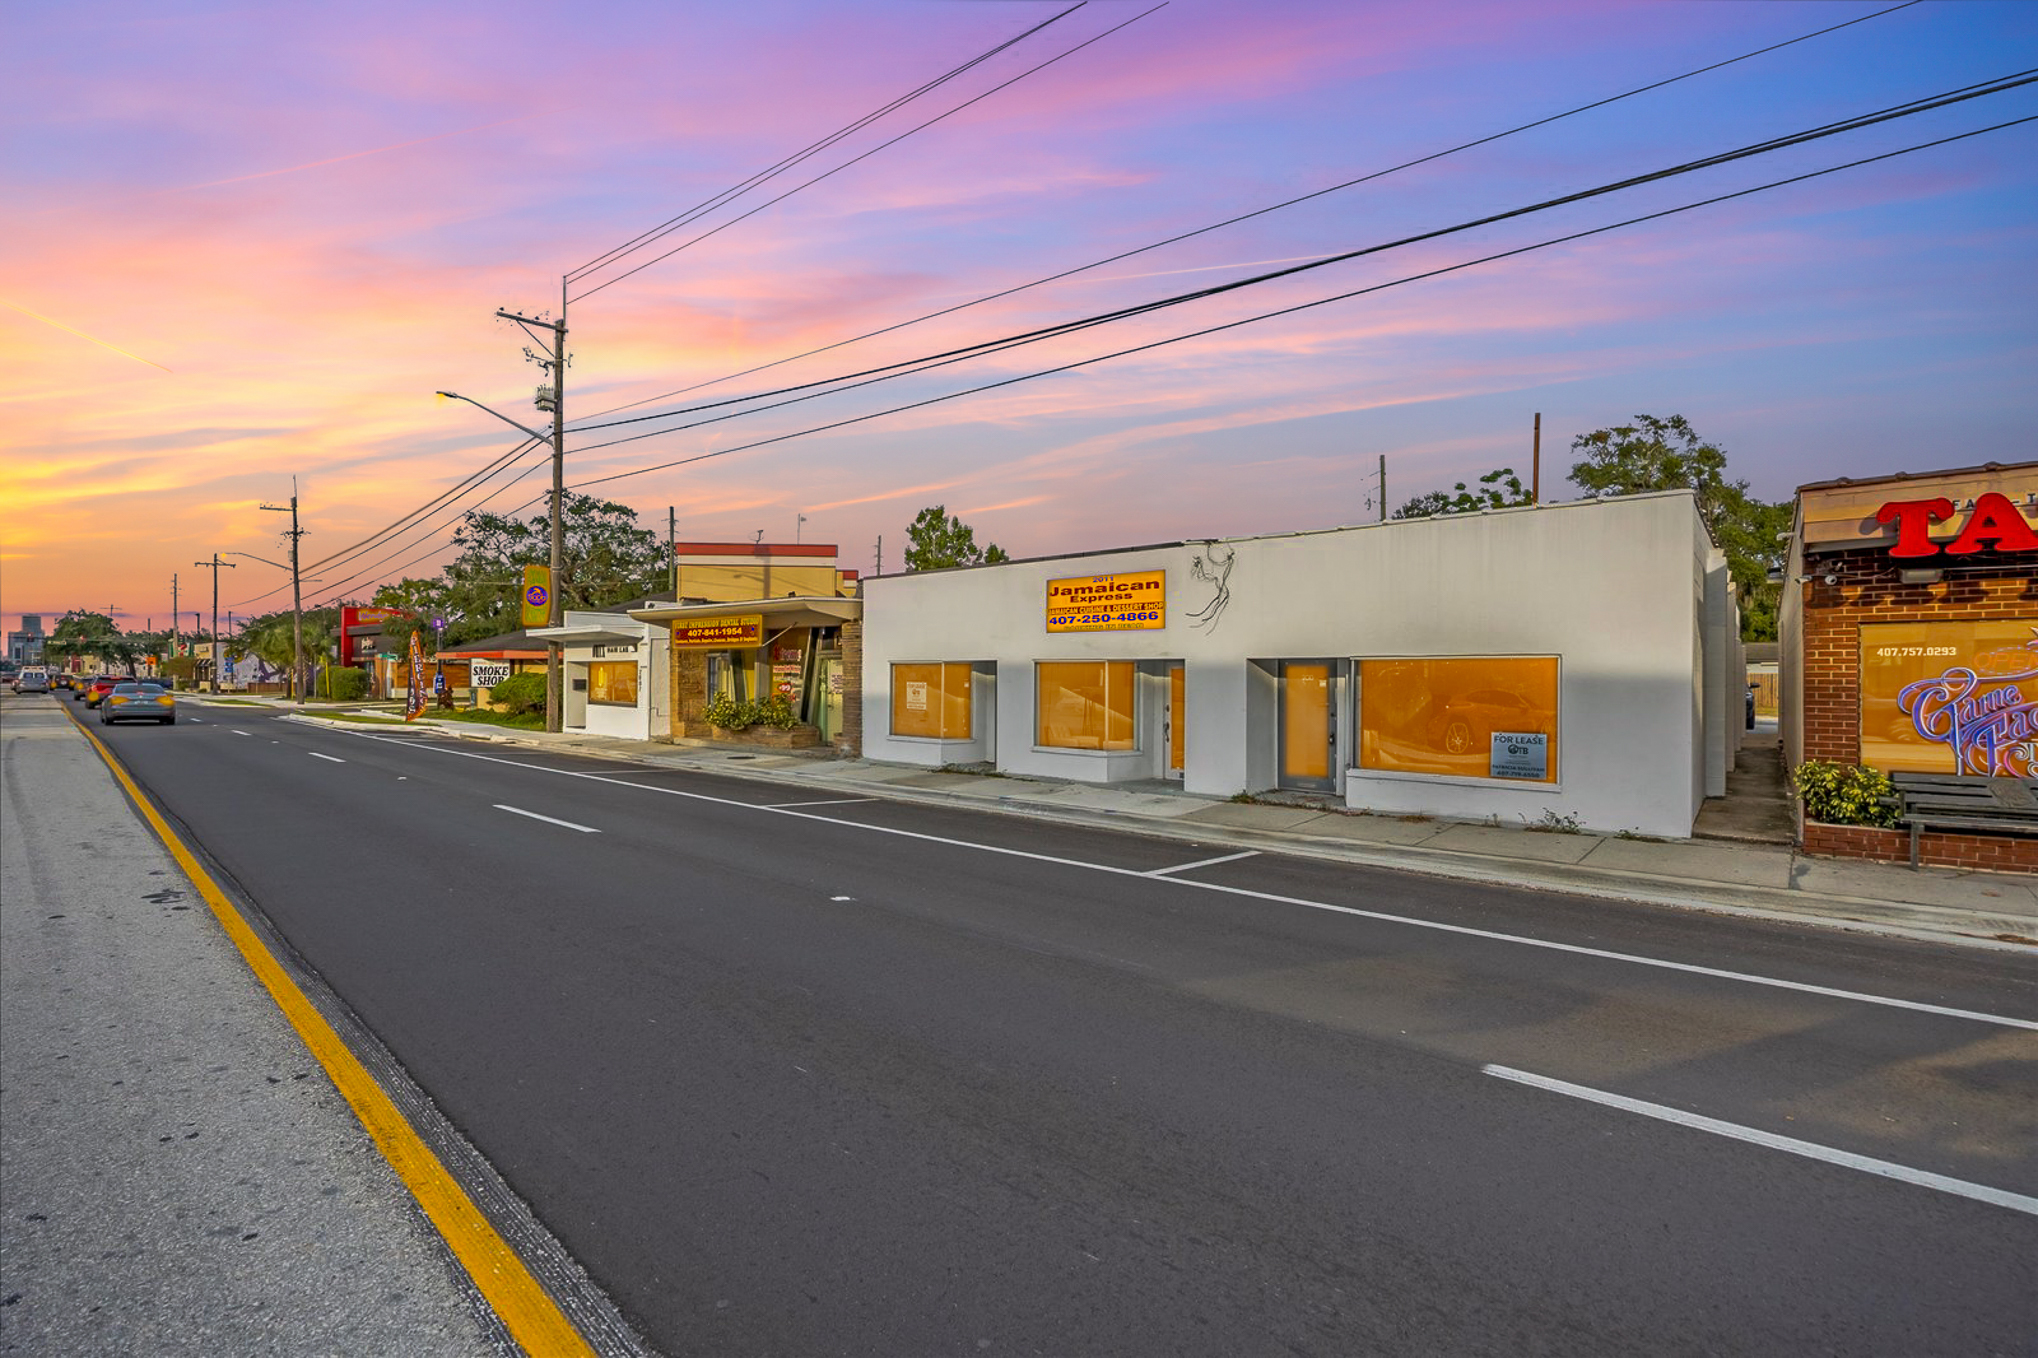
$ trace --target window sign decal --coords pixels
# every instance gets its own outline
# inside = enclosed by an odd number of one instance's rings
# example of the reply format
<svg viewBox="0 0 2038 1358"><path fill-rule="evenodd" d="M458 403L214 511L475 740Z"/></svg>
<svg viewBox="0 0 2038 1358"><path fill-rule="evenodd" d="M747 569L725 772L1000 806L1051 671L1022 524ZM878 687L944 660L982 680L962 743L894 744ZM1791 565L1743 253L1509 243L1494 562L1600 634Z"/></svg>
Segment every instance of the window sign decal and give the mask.
<svg viewBox="0 0 2038 1358"><path fill-rule="evenodd" d="M1861 761L1885 770L2038 778L2038 621L2027 619L2007 622L1872 624L1861 627Z"/></svg>

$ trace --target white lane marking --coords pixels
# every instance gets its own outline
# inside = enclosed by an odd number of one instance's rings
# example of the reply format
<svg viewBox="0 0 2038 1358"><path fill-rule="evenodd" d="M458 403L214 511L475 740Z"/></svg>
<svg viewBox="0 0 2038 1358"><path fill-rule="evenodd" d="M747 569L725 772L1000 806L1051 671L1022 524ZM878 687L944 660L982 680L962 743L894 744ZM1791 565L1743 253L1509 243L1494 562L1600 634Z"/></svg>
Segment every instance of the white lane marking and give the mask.
<svg viewBox="0 0 2038 1358"><path fill-rule="evenodd" d="M876 798L850 798L783 804L766 804L763 809L778 810L823 806L842 805L874 802Z"/></svg>
<svg viewBox="0 0 2038 1358"><path fill-rule="evenodd" d="M251 733L235 728L229 728L233 734L244 736L249 736Z"/></svg>
<svg viewBox="0 0 2038 1358"><path fill-rule="evenodd" d="M2030 1215L2038 1215L2038 1198L2002 1190L1700 1115L1510 1068L1491 1064L1481 1067L1484 1074L1698 1130L2006 1208Z"/></svg>
<svg viewBox="0 0 2038 1358"><path fill-rule="evenodd" d="M1170 884L1441 932L1839 999L2038 1032L2038 1020L1981 1012L1573 944L1559 942L1219 884L1192 878L1159 878ZM868 823L850 822L791 809L777 808L663 786L632 783L603 775L537 765L444 746L412 744L408 747L746 810L760 810L852 830L889 835L1122 876L1146 877L1141 871ZM388 742L388 738L347 731L358 738Z"/></svg>
<svg viewBox="0 0 2038 1358"><path fill-rule="evenodd" d="M601 833L598 829L559 819L504 804L493 804L495 808L584 833Z"/></svg>
<svg viewBox="0 0 2038 1358"><path fill-rule="evenodd" d="M343 763L348 761L315 751L307 751L313 757L323 759L330 762Z"/></svg>
<svg viewBox="0 0 2038 1358"><path fill-rule="evenodd" d="M854 897L845 895L836 895L830 897L831 902L853 902Z"/></svg>
<svg viewBox="0 0 2038 1358"><path fill-rule="evenodd" d="M1141 875L1154 878L1164 877L1177 873L1252 857L1258 855L1259 851L1243 852L1149 871Z"/></svg>

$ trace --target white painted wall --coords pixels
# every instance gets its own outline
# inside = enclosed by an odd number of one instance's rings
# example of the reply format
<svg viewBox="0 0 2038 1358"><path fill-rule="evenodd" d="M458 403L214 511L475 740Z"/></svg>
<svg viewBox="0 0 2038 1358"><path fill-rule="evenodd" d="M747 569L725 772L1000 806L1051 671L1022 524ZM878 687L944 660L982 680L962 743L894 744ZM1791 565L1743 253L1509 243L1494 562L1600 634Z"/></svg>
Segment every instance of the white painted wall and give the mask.
<svg viewBox="0 0 2038 1358"><path fill-rule="evenodd" d="M1034 742L1034 663L1054 659L1182 660L1186 665L1186 790L1215 795L1269 789L1278 769L1278 690L1270 663L1279 659L1558 654L1561 660L1559 785L1526 784L1339 769L1339 785L1349 807L1518 822L1552 811L1593 829L1687 836L1707 785L1709 669L1724 670L1721 619L1707 617L1708 580L1715 553L1687 491L1230 541L1229 603L1209 627L1197 627L1189 615L1209 603L1216 587L1192 570L1207 545L1194 543L871 579L865 583L864 753L869 758L924 764L952 762L932 743L890 737L890 665L904 661L994 661L996 676L993 716L997 765L1007 772L1097 782L1160 777L1166 752L1150 737L1133 753L1042 750ZM1167 624L1162 630L1047 635L1044 604L1049 579L1155 569L1167 571ZM1351 725L1348 699L1338 713L1341 728Z"/></svg>
<svg viewBox="0 0 2038 1358"><path fill-rule="evenodd" d="M567 610L563 625L570 627L594 626L638 636L635 656L613 654L614 648L598 657L593 646L566 646L563 655L568 701L562 716L564 729L645 741L670 735L670 701L669 629L618 614ZM588 702L586 692L575 692L573 680L587 681L589 664L598 659L609 662L633 659L638 665L638 701L632 708Z"/></svg>

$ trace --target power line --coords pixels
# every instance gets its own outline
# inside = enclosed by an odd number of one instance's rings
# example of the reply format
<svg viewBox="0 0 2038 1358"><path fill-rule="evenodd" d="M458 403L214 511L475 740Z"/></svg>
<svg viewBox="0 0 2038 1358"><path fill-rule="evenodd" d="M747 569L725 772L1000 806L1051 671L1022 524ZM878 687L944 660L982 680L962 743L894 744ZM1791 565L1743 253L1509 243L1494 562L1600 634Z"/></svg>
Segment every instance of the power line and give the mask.
<svg viewBox="0 0 2038 1358"><path fill-rule="evenodd" d="M2031 115L1720 195L1420 273L1137 346L883 410L750 443L578 483L574 490L738 453L1055 374L1411 283L1671 216L2020 125L2038 121L2038 115Z"/></svg>
<svg viewBox="0 0 2038 1358"><path fill-rule="evenodd" d="M428 556L444 550L448 544L435 542L389 571L379 569L392 557L408 549L410 544L382 557L339 582L328 596L328 600L335 600L348 588L365 579L380 579L405 569ZM538 459L468 508L459 511L458 518L477 512L480 508L508 490L545 464L544 459ZM454 518L448 517L432 527L428 532L433 538L453 524Z"/></svg>
<svg viewBox="0 0 2038 1358"><path fill-rule="evenodd" d="M467 479L476 483L466 493L471 494L492 478L508 468L518 455L528 453L533 446L529 440L513 449L509 454L497 459L473 477ZM454 520L449 516L435 524L427 525L415 523L393 535L379 545L386 545L395 538L421 531L429 535L438 533ZM342 580L338 588L344 588L373 570L398 552L405 551L415 544L414 542L397 548L395 552L386 555L362 570ZM515 477L476 503L476 508L492 499L510 486L515 484L543 462L534 462L531 466L527 467ZM231 606L238 608L259 602L280 591L284 586L280 585L275 588L247 599L241 601ZM339 556L360 554L352 551L327 558L327 562L337 560ZM440 546L433 546L428 551L441 550ZM418 511L413 511L412 515L404 516L408 518L415 517ZM447 496L442 496L438 499L445 500ZM456 514L465 512L459 509ZM365 545L361 550L366 550Z"/></svg>
<svg viewBox="0 0 2038 1358"><path fill-rule="evenodd" d="M572 281L649 243L688 221L766 181L1012 47L1084 7L1088 0L1081 2L995 46L964 63L879 107L784 159L611 250L564 275L567 280Z"/></svg>
<svg viewBox="0 0 2038 1358"><path fill-rule="evenodd" d="M385 527L324 559L309 564L305 569L316 569L342 561L371 548L380 540L397 533L411 520L421 517L455 496L471 485L482 481L533 445L537 440L527 439L506 453L456 484L440 495L404 515Z"/></svg>
<svg viewBox="0 0 2038 1358"><path fill-rule="evenodd" d="M594 413L591 419L730 381L997 300L1299 204L1599 108L1915 6L1923 0L1906 0L1899 4L1614 95L1249 212L959 304L762 365Z"/></svg>
<svg viewBox="0 0 2038 1358"><path fill-rule="evenodd" d="M671 249L566 300L579 301L658 263L824 180L973 105L1115 33L1166 6L1169 0L1158 4L1037 65L825 172Z"/></svg>
<svg viewBox="0 0 2038 1358"><path fill-rule="evenodd" d="M581 427L578 432L660 420L789 394L791 399L575 449L582 452L771 410L956 362L1213 297L1371 255L1456 234L1814 141L2038 82L2038 73L2025 71L1837 121L1666 168L1459 223L1095 315L793 387L676 410Z"/></svg>

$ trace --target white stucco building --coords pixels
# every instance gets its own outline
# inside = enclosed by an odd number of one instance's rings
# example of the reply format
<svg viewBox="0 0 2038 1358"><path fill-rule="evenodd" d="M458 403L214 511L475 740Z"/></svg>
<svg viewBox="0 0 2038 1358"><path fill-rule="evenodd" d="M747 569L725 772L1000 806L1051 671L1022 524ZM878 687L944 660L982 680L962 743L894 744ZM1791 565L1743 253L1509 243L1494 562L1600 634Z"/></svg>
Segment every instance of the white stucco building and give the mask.
<svg viewBox="0 0 2038 1358"><path fill-rule="evenodd" d="M670 729L669 677L669 629L619 613L566 610L561 627L529 629L527 636L536 642L555 638L563 643L563 730L644 740L668 736Z"/></svg>
<svg viewBox="0 0 2038 1358"><path fill-rule="evenodd" d="M1189 791L1220 796L1282 788L1331 794L1353 809L1518 822L1562 817L1591 830L1687 837L1704 797L1723 793L1744 710L1738 614L1725 564L1687 490L1301 533L1189 542L865 580L862 752L869 758L934 765L988 761L1004 772L1108 783L1179 778Z"/></svg>

